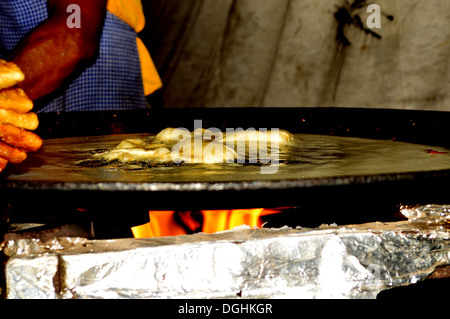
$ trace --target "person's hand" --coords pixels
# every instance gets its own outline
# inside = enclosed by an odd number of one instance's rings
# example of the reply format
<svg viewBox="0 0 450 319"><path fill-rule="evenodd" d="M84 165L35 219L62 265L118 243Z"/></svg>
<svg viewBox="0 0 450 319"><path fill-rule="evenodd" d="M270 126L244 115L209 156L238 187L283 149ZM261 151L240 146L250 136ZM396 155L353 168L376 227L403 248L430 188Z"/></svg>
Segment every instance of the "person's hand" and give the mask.
<svg viewBox="0 0 450 319"><path fill-rule="evenodd" d="M17 65L11 62L0 60L0 171L1 173L8 163L17 164L22 163L27 157L27 152L37 151L42 145L41 137L29 131L37 129L39 123L37 114L30 112L33 107L33 103L21 88L15 86L24 80L24 75Z"/></svg>

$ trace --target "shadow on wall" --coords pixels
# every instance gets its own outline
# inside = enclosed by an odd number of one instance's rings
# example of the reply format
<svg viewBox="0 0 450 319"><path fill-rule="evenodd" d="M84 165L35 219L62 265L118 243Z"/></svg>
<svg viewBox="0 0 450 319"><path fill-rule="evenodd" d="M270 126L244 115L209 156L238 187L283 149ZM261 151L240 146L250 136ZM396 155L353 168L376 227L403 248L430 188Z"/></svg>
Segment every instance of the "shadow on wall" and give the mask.
<svg viewBox="0 0 450 319"><path fill-rule="evenodd" d="M161 93L165 108L176 107L319 107L324 106L435 110L450 111L449 59L450 55L450 0L412 1L408 0L370 1L379 11L374 10L366 0L224 0L143 0L148 24L141 36L148 45L164 83Z"/></svg>

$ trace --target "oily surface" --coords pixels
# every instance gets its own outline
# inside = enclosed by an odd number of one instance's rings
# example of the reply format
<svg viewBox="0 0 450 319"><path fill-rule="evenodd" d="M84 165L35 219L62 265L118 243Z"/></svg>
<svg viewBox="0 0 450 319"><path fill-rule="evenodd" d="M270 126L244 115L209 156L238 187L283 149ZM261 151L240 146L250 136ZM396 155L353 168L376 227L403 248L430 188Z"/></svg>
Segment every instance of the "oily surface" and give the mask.
<svg viewBox="0 0 450 319"><path fill-rule="evenodd" d="M156 185L177 189L188 182L193 189L201 188L206 184L212 187L221 188L228 183L244 187L253 182L260 182L261 187L270 187L270 183L289 182L298 183L326 179L332 183L340 183L347 178L359 177L373 180L374 176L392 175L401 178L402 174L430 171L450 170L450 149L392 141L318 135L295 134L295 142L289 149L280 153L280 164L270 163L265 165L244 163L204 164L155 164L147 162L122 163L116 162L107 163L90 160L93 155L115 147L122 141L129 138L138 138L151 141L155 135L149 134L129 134L45 140L43 146L38 152L30 154L26 162L16 167L11 167L0 176L3 187L23 187L42 188L49 187L85 189L120 189L138 185ZM261 167L276 166L276 172L272 174L261 174Z"/></svg>

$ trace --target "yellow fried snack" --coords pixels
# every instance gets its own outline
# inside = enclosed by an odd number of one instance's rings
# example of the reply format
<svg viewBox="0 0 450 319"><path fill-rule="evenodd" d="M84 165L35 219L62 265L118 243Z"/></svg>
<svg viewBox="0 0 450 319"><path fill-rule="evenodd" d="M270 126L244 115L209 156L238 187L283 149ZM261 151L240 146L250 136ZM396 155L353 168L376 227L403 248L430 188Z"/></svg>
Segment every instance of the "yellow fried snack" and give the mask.
<svg viewBox="0 0 450 319"><path fill-rule="evenodd" d="M8 88L13 86L22 81L26 78L25 77L23 73L17 65L11 62L9 62L0 59L0 89Z"/></svg>
<svg viewBox="0 0 450 319"><path fill-rule="evenodd" d="M0 140L9 145L15 147L20 148L28 152L34 152L38 150L42 145L43 141L39 136L32 132L22 129L16 127L11 125L5 124L0 124Z"/></svg>
<svg viewBox="0 0 450 319"><path fill-rule="evenodd" d="M21 128L28 130L34 130L38 128L39 122L37 114L31 112L25 113L18 113L11 110L5 110L0 108L0 123L5 124L10 124L15 126Z"/></svg>
<svg viewBox="0 0 450 319"><path fill-rule="evenodd" d="M0 157L4 159L13 164L17 164L21 163L26 160L27 156L27 154L24 150L17 148L12 147L2 142L0 142Z"/></svg>
<svg viewBox="0 0 450 319"><path fill-rule="evenodd" d="M6 159L0 157L0 174L3 171L6 166L7 166L8 162Z"/></svg>
<svg viewBox="0 0 450 319"><path fill-rule="evenodd" d="M9 89L0 90L0 108L5 109L12 110L19 113L27 113L33 109L33 103L28 97L24 91L20 88L7 88Z"/></svg>

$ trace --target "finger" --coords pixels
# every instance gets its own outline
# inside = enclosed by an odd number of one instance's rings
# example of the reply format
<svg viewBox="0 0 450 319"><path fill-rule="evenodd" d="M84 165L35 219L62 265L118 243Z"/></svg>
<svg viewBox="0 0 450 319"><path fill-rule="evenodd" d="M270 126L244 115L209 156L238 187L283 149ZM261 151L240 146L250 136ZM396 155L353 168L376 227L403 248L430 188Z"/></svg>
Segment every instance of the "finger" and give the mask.
<svg viewBox="0 0 450 319"><path fill-rule="evenodd" d="M15 147L23 149L26 151L37 151L42 145L42 140L39 136L32 132L27 131L7 124L0 124L0 140L9 145Z"/></svg>

